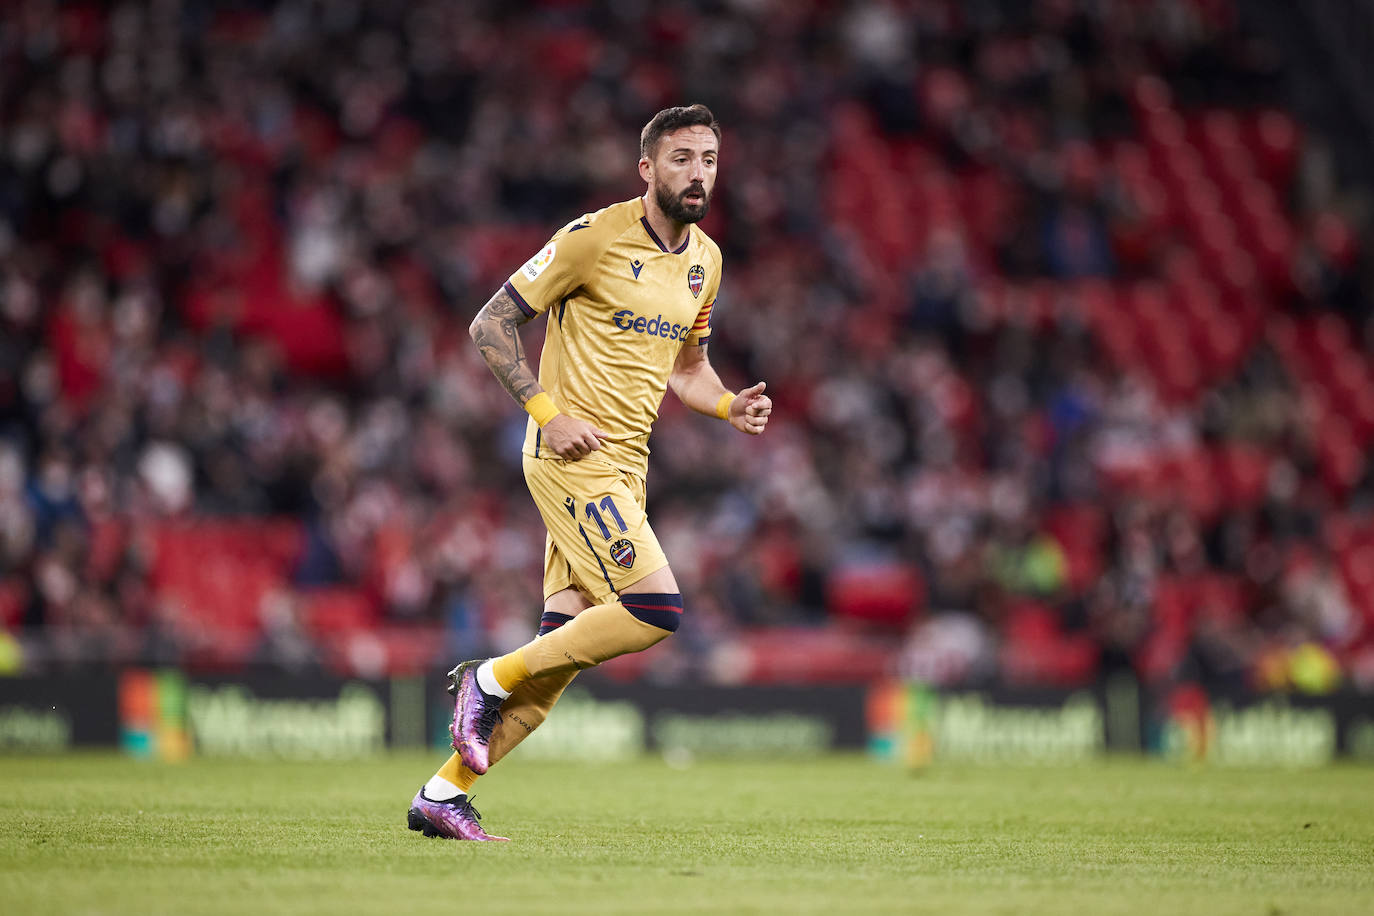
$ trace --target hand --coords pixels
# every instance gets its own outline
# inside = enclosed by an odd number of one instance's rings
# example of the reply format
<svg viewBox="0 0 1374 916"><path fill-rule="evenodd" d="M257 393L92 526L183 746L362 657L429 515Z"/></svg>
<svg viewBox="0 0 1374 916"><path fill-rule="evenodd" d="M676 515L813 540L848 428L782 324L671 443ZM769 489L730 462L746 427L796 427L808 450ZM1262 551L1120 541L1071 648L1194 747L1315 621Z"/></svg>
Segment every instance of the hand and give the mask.
<svg viewBox="0 0 1374 916"><path fill-rule="evenodd" d="M608 438L608 434L601 431L589 422L566 414L560 413L545 424L541 429L543 442L561 458L574 461L578 460L601 448L600 440Z"/></svg>
<svg viewBox="0 0 1374 916"><path fill-rule="evenodd" d="M750 435L761 435L765 428L772 408L771 399L763 394L766 384L761 381L750 388L740 392L730 404L728 421L735 428Z"/></svg>

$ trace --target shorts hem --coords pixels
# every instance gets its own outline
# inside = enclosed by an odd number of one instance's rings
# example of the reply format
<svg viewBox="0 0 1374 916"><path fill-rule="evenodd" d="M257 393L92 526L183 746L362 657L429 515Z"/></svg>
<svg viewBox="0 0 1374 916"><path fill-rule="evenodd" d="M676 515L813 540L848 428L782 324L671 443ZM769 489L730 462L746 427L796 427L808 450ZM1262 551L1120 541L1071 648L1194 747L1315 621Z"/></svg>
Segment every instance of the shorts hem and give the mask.
<svg viewBox="0 0 1374 916"><path fill-rule="evenodd" d="M550 590L546 582L544 589L543 599L546 601L554 595L569 588L575 588L587 595L598 605L609 603L610 599L641 581L653 573L670 566L670 563L666 561L654 567L634 571L624 580L617 583L614 591L603 589L596 591L591 591L578 584L570 578L565 580L565 584Z"/></svg>

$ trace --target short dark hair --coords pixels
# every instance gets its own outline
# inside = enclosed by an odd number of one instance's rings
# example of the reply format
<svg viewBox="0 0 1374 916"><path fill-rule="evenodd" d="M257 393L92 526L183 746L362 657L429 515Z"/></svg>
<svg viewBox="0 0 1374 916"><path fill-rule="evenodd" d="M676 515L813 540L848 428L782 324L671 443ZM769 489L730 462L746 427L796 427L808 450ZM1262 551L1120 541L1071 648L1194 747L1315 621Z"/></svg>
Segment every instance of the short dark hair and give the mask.
<svg viewBox="0 0 1374 916"><path fill-rule="evenodd" d="M660 141L664 135L685 127L700 125L710 127L719 146L721 135L720 127L711 111L704 104L694 104L689 106L668 108L659 112L646 124L641 133L640 150L641 158L652 158Z"/></svg>

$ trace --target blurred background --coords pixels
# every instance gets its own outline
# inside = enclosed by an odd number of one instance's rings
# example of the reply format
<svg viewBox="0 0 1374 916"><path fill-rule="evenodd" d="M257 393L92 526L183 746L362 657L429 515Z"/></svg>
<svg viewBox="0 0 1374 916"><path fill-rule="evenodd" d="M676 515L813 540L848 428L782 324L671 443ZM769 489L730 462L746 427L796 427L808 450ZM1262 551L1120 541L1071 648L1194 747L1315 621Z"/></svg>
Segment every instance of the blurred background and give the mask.
<svg viewBox="0 0 1374 916"><path fill-rule="evenodd" d="M486 2L482 0L66 3L13 0L0 9L0 672L24 677L149 665L217 675L260 670L363 679L427 674L523 643L538 626L543 530L518 472L525 418L489 374L465 330L478 307L559 225L643 190L635 170L639 127L662 107L704 101L724 125L720 183L706 228L726 254L711 357L731 387L766 379L776 410L764 438L741 437L666 400L652 443L650 510L690 609L676 639L606 666L606 679L674 684L856 684L887 676L939 687L1076 688L1126 674L1142 685L1247 692L1374 692L1374 323L1368 235L1374 163L1374 5L1362 0L743 0Z"/></svg>

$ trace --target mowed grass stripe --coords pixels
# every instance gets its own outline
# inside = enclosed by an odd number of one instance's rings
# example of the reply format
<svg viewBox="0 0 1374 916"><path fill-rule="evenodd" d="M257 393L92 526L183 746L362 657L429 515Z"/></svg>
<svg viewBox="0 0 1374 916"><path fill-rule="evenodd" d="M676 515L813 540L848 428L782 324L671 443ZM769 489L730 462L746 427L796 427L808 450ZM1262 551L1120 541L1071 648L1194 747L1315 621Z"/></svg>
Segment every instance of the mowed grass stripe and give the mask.
<svg viewBox="0 0 1374 916"><path fill-rule="evenodd" d="M852 755L801 761L705 761L677 770L655 759L605 766L509 761L477 784L477 804L490 831L514 837L512 844L470 844L424 839L404 828L405 808L416 787L441 760L437 753L335 763L197 760L178 766L142 763L108 755L0 759L0 909L7 913L388 913L458 907L477 913L1160 913L1256 914L1359 913L1374 907L1374 770L1340 766L1316 771L1207 769L1125 760L1073 767L939 767L914 775Z"/></svg>

